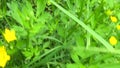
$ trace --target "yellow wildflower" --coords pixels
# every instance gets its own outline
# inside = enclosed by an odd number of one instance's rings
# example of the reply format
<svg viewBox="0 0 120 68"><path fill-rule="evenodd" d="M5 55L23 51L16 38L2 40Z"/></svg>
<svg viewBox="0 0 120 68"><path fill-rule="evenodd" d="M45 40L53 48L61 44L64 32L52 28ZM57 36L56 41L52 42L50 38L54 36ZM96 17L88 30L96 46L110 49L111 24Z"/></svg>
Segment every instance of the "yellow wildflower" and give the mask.
<svg viewBox="0 0 120 68"><path fill-rule="evenodd" d="M4 46L0 46L0 66L3 68L6 66L7 61L11 60L10 59L10 56L8 55L7 54L6 50Z"/></svg>
<svg viewBox="0 0 120 68"><path fill-rule="evenodd" d="M111 36L109 40L110 44L114 46L117 44L117 39L113 36Z"/></svg>
<svg viewBox="0 0 120 68"><path fill-rule="evenodd" d="M110 16L111 21L115 23L117 22L117 18L114 16Z"/></svg>
<svg viewBox="0 0 120 68"><path fill-rule="evenodd" d="M5 30L5 34L4 32L3 34L5 38L8 43L11 41L12 41L16 40L15 31L14 30L10 30L6 28Z"/></svg>
<svg viewBox="0 0 120 68"><path fill-rule="evenodd" d="M120 25L118 25L116 26L117 30L120 30Z"/></svg>

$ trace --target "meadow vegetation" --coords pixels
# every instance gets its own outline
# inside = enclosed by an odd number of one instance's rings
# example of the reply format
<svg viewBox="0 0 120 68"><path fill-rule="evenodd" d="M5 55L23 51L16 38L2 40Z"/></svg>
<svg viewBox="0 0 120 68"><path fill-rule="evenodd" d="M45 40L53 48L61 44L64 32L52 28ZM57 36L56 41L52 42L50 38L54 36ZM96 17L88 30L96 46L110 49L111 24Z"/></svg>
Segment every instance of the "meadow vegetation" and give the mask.
<svg viewBox="0 0 120 68"><path fill-rule="evenodd" d="M3 68L119 68L120 66L120 20L120 1L118 0L0 0L0 67Z"/></svg>

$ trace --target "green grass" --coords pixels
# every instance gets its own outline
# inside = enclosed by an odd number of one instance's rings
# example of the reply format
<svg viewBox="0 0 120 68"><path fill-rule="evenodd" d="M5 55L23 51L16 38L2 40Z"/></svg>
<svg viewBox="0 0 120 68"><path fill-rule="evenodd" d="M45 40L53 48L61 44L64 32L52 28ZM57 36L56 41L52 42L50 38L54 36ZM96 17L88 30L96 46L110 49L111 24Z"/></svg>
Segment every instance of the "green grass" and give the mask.
<svg viewBox="0 0 120 68"><path fill-rule="evenodd" d="M120 45L119 36L120 30L117 30L116 25L120 24L119 20L120 18L120 8L119 10L120 4L119 6L120 1L118 0L14 0L8 1L10 0L3 0L5 1L0 0L0 33L1 31L0 38L0 46L4 45L6 47L7 53L11 57L10 61L8 61L5 67L6 68L119 68L120 66ZM9 28L11 30L15 30L15 35L16 33L17 40L13 41L12 40L9 44L6 40L3 35L5 31L5 28ZM117 40L117 44L112 46L109 40L111 36L115 36ZM118 20L115 24L110 18L110 16L115 16ZM112 11L112 15L107 12L108 10Z"/></svg>

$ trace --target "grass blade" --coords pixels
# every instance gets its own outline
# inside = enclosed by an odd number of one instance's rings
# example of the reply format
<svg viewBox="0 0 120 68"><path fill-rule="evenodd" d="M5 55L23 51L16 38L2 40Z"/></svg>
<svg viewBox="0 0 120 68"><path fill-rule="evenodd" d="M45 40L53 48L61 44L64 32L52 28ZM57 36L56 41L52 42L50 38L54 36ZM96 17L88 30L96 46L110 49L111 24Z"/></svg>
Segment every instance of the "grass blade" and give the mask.
<svg viewBox="0 0 120 68"><path fill-rule="evenodd" d="M93 30L89 27L76 17L72 14L59 5L54 1L52 0L49 1L54 5L64 13L67 15L79 24L92 35L103 44L106 48L112 52L113 50L114 52L114 48L104 39Z"/></svg>

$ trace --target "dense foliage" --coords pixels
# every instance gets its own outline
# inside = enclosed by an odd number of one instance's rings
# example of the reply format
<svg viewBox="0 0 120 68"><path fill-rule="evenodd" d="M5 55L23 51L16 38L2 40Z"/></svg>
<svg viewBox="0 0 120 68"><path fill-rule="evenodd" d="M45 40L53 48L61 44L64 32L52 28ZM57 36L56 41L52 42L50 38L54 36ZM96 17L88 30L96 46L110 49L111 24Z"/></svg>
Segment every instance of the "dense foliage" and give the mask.
<svg viewBox="0 0 120 68"><path fill-rule="evenodd" d="M119 23L120 15L120 1L118 0L0 0L0 65L1 67L10 68L119 68L120 66L120 21Z"/></svg>

